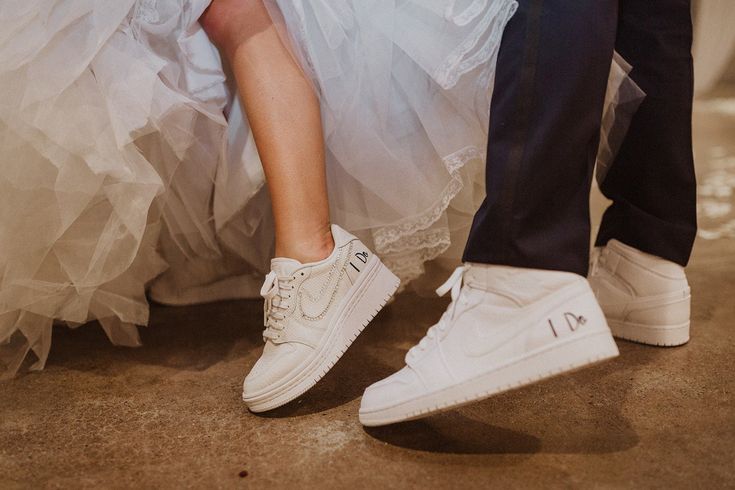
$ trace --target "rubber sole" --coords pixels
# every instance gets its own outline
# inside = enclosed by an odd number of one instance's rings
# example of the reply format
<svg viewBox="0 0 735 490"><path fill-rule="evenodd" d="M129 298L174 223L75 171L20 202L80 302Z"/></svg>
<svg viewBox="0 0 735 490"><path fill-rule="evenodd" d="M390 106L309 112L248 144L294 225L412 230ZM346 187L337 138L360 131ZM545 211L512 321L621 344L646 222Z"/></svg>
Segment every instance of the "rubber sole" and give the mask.
<svg viewBox="0 0 735 490"><path fill-rule="evenodd" d="M307 361L305 366L295 370L298 374L275 387L250 397L242 396L251 411L257 413L275 409L299 397L315 385L338 361L363 330L391 298L400 285L400 281L374 254L369 261L364 272L338 307L339 309L328 329L329 333L317 350L315 356Z"/></svg>
<svg viewBox="0 0 735 490"><path fill-rule="evenodd" d="M611 333L606 330L577 336L564 340L560 340L523 356L470 380L418 398L385 409L369 412L360 410L360 422L365 426L378 426L416 419L455 408L484 399L502 392L517 388L601 362L616 357L619 353Z"/></svg>
<svg viewBox="0 0 735 490"><path fill-rule="evenodd" d="M663 347L674 347L686 344L690 338L690 322L688 321L679 325L655 326L612 320L607 320L614 337L642 344Z"/></svg>

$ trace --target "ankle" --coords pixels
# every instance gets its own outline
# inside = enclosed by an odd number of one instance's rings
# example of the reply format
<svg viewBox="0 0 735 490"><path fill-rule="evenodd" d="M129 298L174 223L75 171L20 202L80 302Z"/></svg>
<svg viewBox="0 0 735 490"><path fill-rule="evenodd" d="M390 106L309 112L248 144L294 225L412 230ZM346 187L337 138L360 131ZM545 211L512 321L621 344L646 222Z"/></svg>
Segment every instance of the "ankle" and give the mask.
<svg viewBox="0 0 735 490"><path fill-rule="evenodd" d="M330 255L334 249L335 245L334 239L331 232L331 228L329 226L307 236L302 235L298 238L283 240L277 240L275 253L277 257L285 257L293 259L303 263L309 263L321 261Z"/></svg>

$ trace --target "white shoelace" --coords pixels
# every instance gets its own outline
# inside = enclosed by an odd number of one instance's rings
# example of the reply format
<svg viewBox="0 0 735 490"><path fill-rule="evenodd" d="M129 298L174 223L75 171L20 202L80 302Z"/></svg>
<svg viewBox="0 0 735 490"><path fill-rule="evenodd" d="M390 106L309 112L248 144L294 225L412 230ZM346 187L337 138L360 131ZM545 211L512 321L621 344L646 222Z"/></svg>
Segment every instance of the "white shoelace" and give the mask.
<svg viewBox="0 0 735 490"><path fill-rule="evenodd" d="M264 322L265 330L263 335L264 339L269 339L273 340L277 339L284 326L285 312L289 309L291 296L291 292L294 288L291 282L295 279L292 277L279 277L273 270L267 274L263 285L260 292L265 301L264 306Z"/></svg>
<svg viewBox="0 0 735 490"><path fill-rule="evenodd" d="M440 319L438 323L429 328L426 334L419 343L409 350L407 357L414 356L425 350L432 344L438 343L442 333L450 326L457 312L457 305L461 303L460 296L462 288L464 275L470 266L466 265L462 265L454 271L444 284L437 288L436 293L441 297L451 290L451 303Z"/></svg>

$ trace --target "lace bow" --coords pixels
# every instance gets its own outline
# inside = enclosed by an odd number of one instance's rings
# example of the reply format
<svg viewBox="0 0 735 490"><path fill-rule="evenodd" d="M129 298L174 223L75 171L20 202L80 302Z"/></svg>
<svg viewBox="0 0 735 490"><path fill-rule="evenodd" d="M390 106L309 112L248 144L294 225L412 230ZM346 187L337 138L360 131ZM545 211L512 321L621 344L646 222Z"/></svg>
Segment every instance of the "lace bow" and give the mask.
<svg viewBox="0 0 735 490"><path fill-rule="evenodd" d="M451 291L451 303L437 324L429 328L426 334L417 345L411 348L407 355L407 359L411 356L415 356L420 352L426 350L431 344L439 341L440 335L448 328L455 316L461 292L464 275L470 266L466 265L462 265L454 270L454 271L444 284L437 288L436 292L439 297L444 296L447 292Z"/></svg>

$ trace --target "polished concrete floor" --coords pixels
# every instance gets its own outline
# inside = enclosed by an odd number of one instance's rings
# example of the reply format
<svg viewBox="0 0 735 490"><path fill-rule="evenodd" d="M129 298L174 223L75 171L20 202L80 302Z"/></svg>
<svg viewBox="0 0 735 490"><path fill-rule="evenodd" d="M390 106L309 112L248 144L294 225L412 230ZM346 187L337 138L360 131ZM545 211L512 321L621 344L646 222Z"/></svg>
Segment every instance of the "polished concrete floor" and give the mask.
<svg viewBox="0 0 735 490"><path fill-rule="evenodd" d="M261 303L241 301L186 308L153 307L151 327L142 330L144 346L137 349L113 348L96 325L56 330L51 354L45 372L22 375L0 386L0 488L155 488L400 487L511 488L552 487L735 488L735 343L733 334L735 301L735 92L726 90L719 97L697 104L696 145L700 186L702 229L688 273L693 290L693 339L684 347L663 350L620 341L621 357L607 363L512 392L443 415L381 429L362 429L356 415L362 388L401 367L405 350L421 337L447 303L406 293L377 318L330 374L308 394L290 405L262 417L249 413L240 400L240 379L257 357L261 342ZM593 206L598 213L604 202L595 196Z"/></svg>

